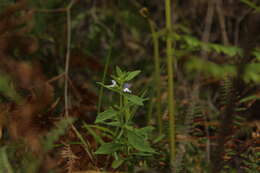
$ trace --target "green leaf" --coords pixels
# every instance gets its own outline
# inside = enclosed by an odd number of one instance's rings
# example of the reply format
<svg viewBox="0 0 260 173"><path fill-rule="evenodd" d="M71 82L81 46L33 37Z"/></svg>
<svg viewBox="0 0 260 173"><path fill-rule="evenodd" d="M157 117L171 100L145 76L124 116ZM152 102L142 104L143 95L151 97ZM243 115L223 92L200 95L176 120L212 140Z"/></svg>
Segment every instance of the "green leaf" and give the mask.
<svg viewBox="0 0 260 173"><path fill-rule="evenodd" d="M122 145L117 143L111 142L109 143L105 143L100 146L95 153L96 154L111 154L119 150L120 150L121 146Z"/></svg>
<svg viewBox="0 0 260 173"><path fill-rule="evenodd" d="M165 136L167 135L163 134L161 135L160 135L153 140L153 144L155 144L161 141L165 138Z"/></svg>
<svg viewBox="0 0 260 173"><path fill-rule="evenodd" d="M260 7L258 7L255 3L251 2L248 0L239 0L244 3L245 3L245 4L259 12L260 11Z"/></svg>
<svg viewBox="0 0 260 173"><path fill-rule="evenodd" d="M107 87L107 85L106 85L101 82L97 82L97 84L101 85L103 87Z"/></svg>
<svg viewBox="0 0 260 173"><path fill-rule="evenodd" d="M128 130L127 132L127 136L129 144L133 146L136 149L143 152L155 153L155 150L151 148L149 144L142 136L138 134L133 131Z"/></svg>
<svg viewBox="0 0 260 173"><path fill-rule="evenodd" d="M92 127L90 128L95 128L102 131L111 135L112 135L116 134L108 128L103 126L96 125L86 124L84 121L83 123L83 127L87 128L84 126Z"/></svg>
<svg viewBox="0 0 260 173"><path fill-rule="evenodd" d="M112 163L112 167L113 169L117 169L119 167L123 164L125 160L122 158L118 158L118 159L113 161Z"/></svg>
<svg viewBox="0 0 260 173"><path fill-rule="evenodd" d="M106 85L100 82L97 82L97 84L101 85L103 87L115 92L119 92L118 86L116 85L115 87L111 87L111 85Z"/></svg>
<svg viewBox="0 0 260 173"><path fill-rule="evenodd" d="M240 100L239 103L242 103L253 100L257 100L260 99L260 96L256 95L253 95L246 97Z"/></svg>
<svg viewBox="0 0 260 173"><path fill-rule="evenodd" d="M223 65L219 65L215 63L205 60L204 60L197 58L191 58L185 65L185 69L190 72L195 71L199 71L205 73L205 75L209 76L210 75L218 78L222 78L227 75L234 76L236 76L236 69L234 65L227 65L229 64Z"/></svg>
<svg viewBox="0 0 260 173"><path fill-rule="evenodd" d="M154 130L154 127L150 126L146 126L148 127L145 127L138 129L135 130L138 135L139 133L139 135L144 137L145 139L149 137L147 136L152 133L151 132Z"/></svg>
<svg viewBox="0 0 260 173"><path fill-rule="evenodd" d="M112 122L107 122L106 125L118 127L121 127L122 125L120 122L116 121Z"/></svg>
<svg viewBox="0 0 260 173"><path fill-rule="evenodd" d="M0 172L14 173L12 172L14 172L8 159L7 152L6 154L6 149L7 148L4 147L0 148L0 163L1 167L0 168Z"/></svg>
<svg viewBox="0 0 260 173"><path fill-rule="evenodd" d="M196 47L201 46L201 42L196 38L188 35L184 35L183 38L186 43L190 46L192 47Z"/></svg>
<svg viewBox="0 0 260 173"><path fill-rule="evenodd" d="M116 67L116 73L118 77L122 77L124 74L122 70L117 66Z"/></svg>
<svg viewBox="0 0 260 173"><path fill-rule="evenodd" d="M148 100L143 98L142 98L135 95L129 95L129 94L126 96L127 100L128 100L133 103L140 106L143 106L143 102L146 100Z"/></svg>
<svg viewBox="0 0 260 173"><path fill-rule="evenodd" d="M10 77L6 74L0 74L0 93L9 98L19 103L22 99L18 92L16 91L12 81Z"/></svg>
<svg viewBox="0 0 260 173"><path fill-rule="evenodd" d="M216 51L218 53L222 53L226 54L230 56L234 56L238 54L241 54L241 49L237 47L233 46L227 46L211 43L207 44L209 45L209 47Z"/></svg>
<svg viewBox="0 0 260 173"><path fill-rule="evenodd" d="M137 152L139 153L133 153L133 154L138 156L149 157L153 155L153 153L141 152Z"/></svg>
<svg viewBox="0 0 260 173"><path fill-rule="evenodd" d="M84 122L84 126L87 130L94 138L99 144L104 144L104 142L102 138L93 130L92 129L92 128L85 123Z"/></svg>
<svg viewBox="0 0 260 173"><path fill-rule="evenodd" d="M136 70L138 71L128 72L126 78L125 76L125 81L130 81L131 80L141 73L141 71L140 70Z"/></svg>
<svg viewBox="0 0 260 173"><path fill-rule="evenodd" d="M95 123L101 123L105 121L105 120L112 119L117 115L117 110L116 112L113 108L109 108L109 109L99 114L98 115L95 121Z"/></svg>
<svg viewBox="0 0 260 173"><path fill-rule="evenodd" d="M245 82L249 82L252 81L256 83L259 83L260 79L260 63L252 63L247 65L246 64L244 76L243 77L245 81Z"/></svg>
<svg viewBox="0 0 260 173"><path fill-rule="evenodd" d="M259 63L260 59L260 50L258 49L254 51L253 54L256 58L256 59Z"/></svg>
<svg viewBox="0 0 260 173"><path fill-rule="evenodd" d="M43 145L46 151L47 151L53 148L54 147L54 143L58 140L60 136L64 134L68 126L71 124L75 121L75 119L68 117L70 118L65 118L60 120L57 124L56 127L57 125L57 127L51 130L46 136L43 142Z"/></svg>

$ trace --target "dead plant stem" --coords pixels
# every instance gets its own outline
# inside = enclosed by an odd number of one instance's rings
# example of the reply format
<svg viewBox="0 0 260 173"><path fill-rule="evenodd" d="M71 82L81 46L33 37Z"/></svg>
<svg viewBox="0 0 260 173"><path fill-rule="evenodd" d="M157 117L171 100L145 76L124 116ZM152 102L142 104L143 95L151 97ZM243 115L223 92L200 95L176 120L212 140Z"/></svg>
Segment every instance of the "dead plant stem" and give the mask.
<svg viewBox="0 0 260 173"><path fill-rule="evenodd" d="M170 163L172 168L174 168L174 164L176 157L176 134L175 115L175 109L174 90L174 85L173 74L174 70L173 63L173 38L171 37L172 31L172 26L171 13L172 15L171 6L171 0L165 0L165 6L166 26L167 31L166 46L167 61L168 79L168 100L169 120L169 134L170 154Z"/></svg>
<svg viewBox="0 0 260 173"><path fill-rule="evenodd" d="M65 109L65 118L69 118L69 106L68 89L68 82L69 76L68 78L69 70L70 55L71 39L71 9L75 2L74 0L71 0L70 4L68 5L66 9L67 23L67 41L66 54L65 71L64 75L65 77L65 84L64 91ZM84 145L84 148L92 162L94 165L94 160L92 155L89 149L89 146L86 142L73 124L71 124L71 127L72 129L76 134Z"/></svg>

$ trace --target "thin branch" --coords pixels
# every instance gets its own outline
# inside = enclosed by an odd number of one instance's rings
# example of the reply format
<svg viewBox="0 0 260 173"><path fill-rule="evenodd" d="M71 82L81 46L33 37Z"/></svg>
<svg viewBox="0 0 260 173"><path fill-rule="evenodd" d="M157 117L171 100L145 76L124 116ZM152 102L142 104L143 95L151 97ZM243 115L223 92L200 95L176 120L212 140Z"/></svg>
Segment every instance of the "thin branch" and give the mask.
<svg viewBox="0 0 260 173"><path fill-rule="evenodd" d="M65 79L64 95L65 99L65 115L67 119L69 115L68 110L69 106L68 99L68 78L69 70L70 54L71 38L71 7L73 6L74 2L74 0L71 0L71 1L66 10L67 18L67 46L66 50L67 50L66 54L65 71L65 75L64 73Z"/></svg>
<svg viewBox="0 0 260 173"><path fill-rule="evenodd" d="M65 67L65 74L64 72L65 80L64 94L65 106L65 118L68 118L69 116L69 105L68 90L68 86L69 76L68 78L69 70L70 55L71 39L71 9L74 4L77 1L75 0L71 0L71 1L67 8L66 7L67 21L67 47ZM89 151L90 145L83 139L82 135L81 135L73 124L71 124L71 127L78 137L82 142L84 144L84 148L93 164L94 166L94 160L90 150Z"/></svg>
<svg viewBox="0 0 260 173"><path fill-rule="evenodd" d="M235 29L234 36L235 40L234 41L234 45L238 46L239 44L239 34L240 30L239 32L241 22L242 22L247 15L251 12L252 12L252 9L249 9L243 13L240 17L236 19Z"/></svg>
<svg viewBox="0 0 260 173"><path fill-rule="evenodd" d="M227 31L226 32L225 16L224 16L222 11L223 5L222 0L216 0L216 8L218 15L220 26L221 28L222 40L224 44L225 45L229 45L229 41Z"/></svg>
<svg viewBox="0 0 260 173"><path fill-rule="evenodd" d="M214 0L210 0L208 3L207 13L206 15L205 22L205 26L202 37L202 42L207 43L209 42L211 29L212 27L214 12L215 11L214 8L215 4ZM204 60L205 59L207 58L207 54L205 50L203 49L201 52L201 56Z"/></svg>
<svg viewBox="0 0 260 173"><path fill-rule="evenodd" d="M58 75L53 77L47 81L47 83L51 83L62 78L63 78L65 73L62 73Z"/></svg>

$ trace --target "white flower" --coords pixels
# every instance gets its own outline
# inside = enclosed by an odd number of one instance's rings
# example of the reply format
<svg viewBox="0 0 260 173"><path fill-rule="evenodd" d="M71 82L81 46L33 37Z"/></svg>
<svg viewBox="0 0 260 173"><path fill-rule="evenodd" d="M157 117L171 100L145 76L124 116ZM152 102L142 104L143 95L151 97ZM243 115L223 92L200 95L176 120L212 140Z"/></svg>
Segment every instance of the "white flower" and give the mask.
<svg viewBox="0 0 260 173"><path fill-rule="evenodd" d="M129 88L125 88L124 87L123 92L132 93L132 92Z"/></svg>
<svg viewBox="0 0 260 173"><path fill-rule="evenodd" d="M117 84L115 80L111 80L112 84L107 86L108 87L115 87Z"/></svg>

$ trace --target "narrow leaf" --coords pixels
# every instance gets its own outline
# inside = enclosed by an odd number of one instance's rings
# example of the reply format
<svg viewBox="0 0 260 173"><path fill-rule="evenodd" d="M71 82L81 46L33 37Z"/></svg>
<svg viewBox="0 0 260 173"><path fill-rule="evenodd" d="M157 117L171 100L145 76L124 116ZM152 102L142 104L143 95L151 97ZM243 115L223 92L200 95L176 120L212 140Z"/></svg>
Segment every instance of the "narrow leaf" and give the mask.
<svg viewBox="0 0 260 173"><path fill-rule="evenodd" d="M136 77L139 73L140 74L141 71L140 70L136 70L138 71L129 72L126 77L125 80L125 81L129 81Z"/></svg>
<svg viewBox="0 0 260 173"><path fill-rule="evenodd" d="M123 164L125 160L121 158L117 159L119 160L114 160L112 163L112 167L113 169L117 169L119 167Z"/></svg>
<svg viewBox="0 0 260 173"><path fill-rule="evenodd" d="M142 106L143 106L143 102L148 99L144 99L135 95L128 95L126 98L131 102L137 105Z"/></svg>
<svg viewBox="0 0 260 173"><path fill-rule="evenodd" d="M118 77L119 77L123 76L123 72L117 65L116 68L116 73Z"/></svg>
<svg viewBox="0 0 260 173"><path fill-rule="evenodd" d="M87 130L94 138L99 144L104 144L104 142L102 138L93 130L91 129L93 128L89 127L85 122L84 125L84 126Z"/></svg>
<svg viewBox="0 0 260 173"><path fill-rule="evenodd" d="M117 143L111 142L110 143L106 143L101 145L97 150L95 153L96 154L111 154L117 151L121 148L121 145Z"/></svg>
<svg viewBox="0 0 260 173"><path fill-rule="evenodd" d="M246 97L240 100L239 102L242 103L253 100L257 100L260 99L260 96L256 95L253 95Z"/></svg>
<svg viewBox="0 0 260 173"><path fill-rule="evenodd" d="M127 134L127 136L129 144L133 146L136 149L140 151L145 152L155 153L154 149L151 148L149 144L144 138L133 131L129 131L128 129Z"/></svg>
<svg viewBox="0 0 260 173"><path fill-rule="evenodd" d="M105 121L105 120L112 119L117 115L117 110L116 112L113 108L109 108L109 109L99 114L98 115L95 121L95 123L101 123Z"/></svg>

